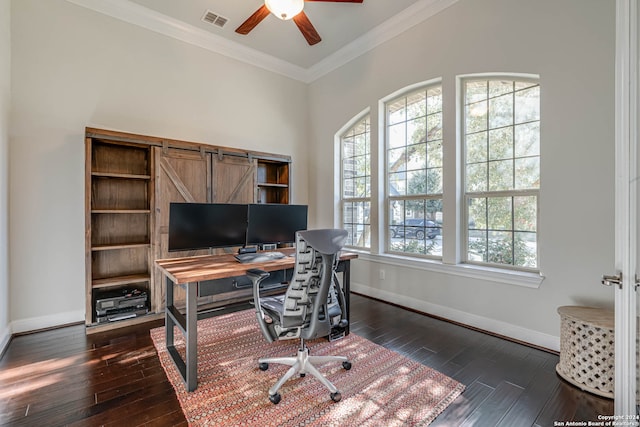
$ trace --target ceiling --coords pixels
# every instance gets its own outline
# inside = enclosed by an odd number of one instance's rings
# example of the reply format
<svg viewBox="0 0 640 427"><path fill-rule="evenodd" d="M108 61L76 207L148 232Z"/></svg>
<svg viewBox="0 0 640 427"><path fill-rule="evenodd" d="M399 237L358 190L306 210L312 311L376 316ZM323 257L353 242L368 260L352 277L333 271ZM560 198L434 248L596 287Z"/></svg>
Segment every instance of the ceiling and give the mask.
<svg viewBox="0 0 640 427"><path fill-rule="evenodd" d="M362 4L318 1L305 3L304 11L322 38L321 42L313 46L309 46L293 21L281 21L273 15L268 16L247 35L235 34L235 29L263 4L262 0L66 0L71 2L114 17L182 40L297 79L308 82L341 65L446 8L458 0L364 0ZM223 27L201 20L208 10L228 20Z"/></svg>

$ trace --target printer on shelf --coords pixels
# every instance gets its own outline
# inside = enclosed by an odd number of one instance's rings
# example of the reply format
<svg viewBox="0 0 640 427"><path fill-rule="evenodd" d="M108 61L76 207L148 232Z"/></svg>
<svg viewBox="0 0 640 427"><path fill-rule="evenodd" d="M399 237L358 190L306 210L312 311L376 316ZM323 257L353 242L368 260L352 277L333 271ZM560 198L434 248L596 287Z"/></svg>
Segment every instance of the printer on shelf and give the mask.
<svg viewBox="0 0 640 427"><path fill-rule="evenodd" d="M148 299L146 291L138 288L127 288L123 289L102 292L97 295L95 304L96 316L96 321L99 323L121 320L140 316L148 313Z"/></svg>

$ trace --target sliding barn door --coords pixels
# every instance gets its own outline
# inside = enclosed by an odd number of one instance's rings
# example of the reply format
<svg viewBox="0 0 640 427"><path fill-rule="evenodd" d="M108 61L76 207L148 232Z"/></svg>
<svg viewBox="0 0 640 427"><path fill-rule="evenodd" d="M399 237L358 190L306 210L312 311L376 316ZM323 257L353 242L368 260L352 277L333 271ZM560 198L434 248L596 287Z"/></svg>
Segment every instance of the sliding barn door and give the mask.
<svg viewBox="0 0 640 427"><path fill-rule="evenodd" d="M212 189L212 201L218 203L254 203L256 191L257 160L247 157L241 157L229 155L220 156L213 154Z"/></svg>
<svg viewBox="0 0 640 427"><path fill-rule="evenodd" d="M153 245L154 259L169 258L208 254L209 250L168 252L169 207L171 202L189 202L206 203L211 201L211 177L211 155L202 151L194 151L168 148L164 147L153 147L154 157L156 167L155 186L156 204L155 221ZM154 283L156 290L153 294L156 308L161 311L165 308L166 280L161 272L155 267L154 272ZM185 291L179 287L175 287L174 296L177 306L183 306L185 299Z"/></svg>

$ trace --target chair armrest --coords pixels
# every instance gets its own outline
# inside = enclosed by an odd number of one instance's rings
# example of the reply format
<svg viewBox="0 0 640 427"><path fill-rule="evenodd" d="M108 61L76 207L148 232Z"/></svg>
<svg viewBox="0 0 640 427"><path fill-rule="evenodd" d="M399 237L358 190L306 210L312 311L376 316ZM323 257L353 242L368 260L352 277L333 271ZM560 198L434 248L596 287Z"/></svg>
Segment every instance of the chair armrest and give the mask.
<svg viewBox="0 0 640 427"><path fill-rule="evenodd" d="M274 339L265 321L263 312L260 301L260 283L266 278L270 276L270 273L259 269L250 269L245 272L247 276L253 283L253 297L257 320L261 330L265 338L269 342L273 342Z"/></svg>

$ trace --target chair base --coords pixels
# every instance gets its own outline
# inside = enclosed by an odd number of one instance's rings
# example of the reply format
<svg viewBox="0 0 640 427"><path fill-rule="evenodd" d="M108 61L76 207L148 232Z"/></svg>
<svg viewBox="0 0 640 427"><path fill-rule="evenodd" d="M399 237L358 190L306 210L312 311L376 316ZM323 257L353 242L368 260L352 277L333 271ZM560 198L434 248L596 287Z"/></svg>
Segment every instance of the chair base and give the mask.
<svg viewBox="0 0 640 427"><path fill-rule="evenodd" d="M314 365L324 364L330 362L342 362L343 369L350 370L351 364L345 356L313 356L309 355L309 348L302 344L295 357L284 357L262 358L258 360L259 366L261 370L267 370L270 363L274 363L286 365L291 367L269 390L269 399L276 405L280 400L280 395L278 391L283 384L297 373L301 376L305 376L308 372L320 381L330 392L331 399L336 402L340 400L341 396L337 388L326 378L322 375Z"/></svg>

